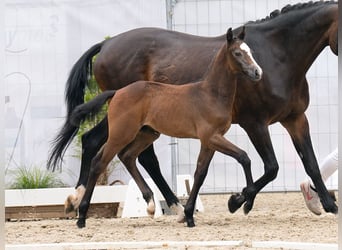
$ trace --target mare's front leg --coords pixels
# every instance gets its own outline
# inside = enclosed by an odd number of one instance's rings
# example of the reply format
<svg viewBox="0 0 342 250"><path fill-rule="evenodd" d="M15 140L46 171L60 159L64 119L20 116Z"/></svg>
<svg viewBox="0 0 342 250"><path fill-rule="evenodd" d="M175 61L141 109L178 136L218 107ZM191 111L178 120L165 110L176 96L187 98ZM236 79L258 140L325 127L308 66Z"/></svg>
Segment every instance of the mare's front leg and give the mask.
<svg viewBox="0 0 342 250"><path fill-rule="evenodd" d="M188 227L194 227L195 225L193 216L195 208L196 199L198 195L200 187L201 187L204 181L207 174L210 162L213 156L215 151L201 145L201 149L198 157L196 170L194 176L194 182L187 202L184 209L185 217L186 222Z"/></svg>
<svg viewBox="0 0 342 250"><path fill-rule="evenodd" d="M229 209L231 212L235 212L243 203L245 203L244 207L244 211L246 214L251 210L253 206L256 193L257 193L254 185L251 170L251 162L246 152L236 146L229 141L221 135L217 134L210 138L210 147L215 150L232 157L238 161L242 165L244 172L246 180L246 186L243 190L242 194L237 194L232 196L228 203Z"/></svg>
<svg viewBox="0 0 342 250"><path fill-rule="evenodd" d="M338 208L333 199L330 195L322 179L319 168L313 149L310 135L309 130L309 125L305 114L302 114L295 117L292 117L281 123L286 128L289 133L291 137L298 154L302 161L306 172L312 180L319 196L324 209L326 212L330 212L336 214L338 213Z"/></svg>
<svg viewBox="0 0 342 250"><path fill-rule="evenodd" d="M240 126L244 128L257 151L262 159L264 163L264 174L259 179L254 182L253 189L245 188L242 193L242 198L240 194L232 195L228 203L229 209L232 213L236 211L243 203L243 199L246 194L252 199L250 203L244 206L244 213L247 214L252 208L253 203L256 196L258 192L270 182L276 178L279 167L275 155L269 133L267 125L255 121L247 124L240 124Z"/></svg>
<svg viewBox="0 0 342 250"><path fill-rule="evenodd" d="M90 130L82 136L82 153L80 173L79 179L76 186L76 191L75 195L69 195L65 202L65 212L68 213L77 210L81 201L83 197L89 176L91 162L93 158L100 149L102 145L106 142L108 135L108 126L107 115L103 120L92 129Z"/></svg>

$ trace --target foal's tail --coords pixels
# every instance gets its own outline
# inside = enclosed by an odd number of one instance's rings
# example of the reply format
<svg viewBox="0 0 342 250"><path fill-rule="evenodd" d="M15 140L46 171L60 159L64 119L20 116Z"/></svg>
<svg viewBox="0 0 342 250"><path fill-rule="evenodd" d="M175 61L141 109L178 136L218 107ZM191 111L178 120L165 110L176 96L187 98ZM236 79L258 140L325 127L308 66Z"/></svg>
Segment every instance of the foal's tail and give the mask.
<svg viewBox="0 0 342 250"><path fill-rule="evenodd" d="M70 116L70 122L73 126L78 127L79 127L82 122L90 118L90 119L95 117L97 113L101 111L102 106L106 103L106 101L114 96L116 92L115 90L107 90L98 95L94 98L86 103L80 105L76 107L73 111Z"/></svg>
<svg viewBox="0 0 342 250"><path fill-rule="evenodd" d="M94 45L80 57L73 67L71 71L66 84L65 97L67 108L67 117L65 122L63 126L58 134L51 144L52 148L49 155L47 164L47 168L50 169L55 170L56 166L61 166L61 162L64 155L65 151L71 142L73 138L77 133L79 127L73 126L70 122L70 116L74 108L78 105L84 103L84 96L85 88L88 84L88 80L92 71L92 59L101 49L103 42Z"/></svg>

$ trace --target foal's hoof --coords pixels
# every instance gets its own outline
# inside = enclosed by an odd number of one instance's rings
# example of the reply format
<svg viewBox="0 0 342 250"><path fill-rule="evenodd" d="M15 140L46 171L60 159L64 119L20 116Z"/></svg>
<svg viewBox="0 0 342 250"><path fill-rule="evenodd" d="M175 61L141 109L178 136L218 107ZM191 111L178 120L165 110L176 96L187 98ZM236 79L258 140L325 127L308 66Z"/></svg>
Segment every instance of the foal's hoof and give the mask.
<svg viewBox="0 0 342 250"><path fill-rule="evenodd" d="M235 194L231 196L228 202L228 207L230 212L233 213L235 212L241 207L245 200L244 196L240 194Z"/></svg>
<svg viewBox="0 0 342 250"><path fill-rule="evenodd" d="M184 215L182 216L178 216L176 221L179 223L184 223L186 220Z"/></svg>
<svg viewBox="0 0 342 250"><path fill-rule="evenodd" d="M84 228L86 225L85 219L78 219L77 224L78 228Z"/></svg>
<svg viewBox="0 0 342 250"><path fill-rule="evenodd" d="M149 216L153 218L155 213L155 205L153 201L154 200L150 200L150 201L147 206L147 210L146 210Z"/></svg>

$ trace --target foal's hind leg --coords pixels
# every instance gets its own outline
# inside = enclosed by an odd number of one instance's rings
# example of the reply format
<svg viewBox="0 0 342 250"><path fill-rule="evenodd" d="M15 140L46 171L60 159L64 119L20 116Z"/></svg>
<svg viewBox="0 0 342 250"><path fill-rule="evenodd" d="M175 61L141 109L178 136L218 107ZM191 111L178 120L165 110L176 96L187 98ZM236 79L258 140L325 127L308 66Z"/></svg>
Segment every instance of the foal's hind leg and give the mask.
<svg viewBox="0 0 342 250"><path fill-rule="evenodd" d="M138 157L139 162L144 168L153 180L161 192L164 197L167 204L172 210L176 212L178 216L177 221L180 222L184 222L184 207L180 204L179 200L175 195L162 175L159 164L158 160L154 152L153 144L149 145Z"/></svg>
<svg viewBox="0 0 342 250"><path fill-rule="evenodd" d="M136 166L136 159L139 154L148 147L151 148L152 143L159 137L160 134L148 127L143 127L138 134L133 142L132 142L123 150L118 155L120 159L125 165L142 192L143 196L146 201L148 205L147 209L149 214L153 216L154 212L153 194L152 192L142 177L138 170ZM157 163L158 168L148 168L147 170L149 174L160 189L165 197L168 195L169 200L171 192L176 201L172 205L176 209L178 216L178 221L183 221L184 219L183 207L178 201L178 200L172 192L169 187L165 180L161 174L160 169ZM163 189L160 187L163 183Z"/></svg>
<svg viewBox="0 0 342 250"><path fill-rule="evenodd" d="M159 137L159 133L145 133L142 131L140 131L132 142L119 152L118 156L127 169L130 174L135 181L141 192L148 206L147 211L150 216L153 216L155 211L155 205L153 197L153 193L149 186L148 186L146 182L139 171L136 165L136 160L140 152L150 145L154 141Z"/></svg>

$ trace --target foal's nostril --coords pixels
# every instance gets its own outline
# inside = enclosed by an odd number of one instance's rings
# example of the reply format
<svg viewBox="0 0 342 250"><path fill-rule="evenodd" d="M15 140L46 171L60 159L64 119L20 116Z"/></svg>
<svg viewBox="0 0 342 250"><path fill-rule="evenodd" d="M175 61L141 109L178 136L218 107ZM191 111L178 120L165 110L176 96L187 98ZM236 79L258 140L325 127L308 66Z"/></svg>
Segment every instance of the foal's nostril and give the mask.
<svg viewBox="0 0 342 250"><path fill-rule="evenodd" d="M258 69L255 69L255 78L257 79L261 79L262 73L262 71Z"/></svg>

